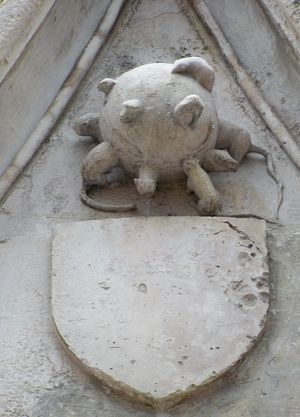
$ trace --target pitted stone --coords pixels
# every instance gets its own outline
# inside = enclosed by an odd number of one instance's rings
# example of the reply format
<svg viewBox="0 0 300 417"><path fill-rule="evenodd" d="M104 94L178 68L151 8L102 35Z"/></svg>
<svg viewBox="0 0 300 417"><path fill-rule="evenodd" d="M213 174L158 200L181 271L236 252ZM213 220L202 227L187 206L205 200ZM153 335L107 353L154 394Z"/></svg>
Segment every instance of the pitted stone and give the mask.
<svg viewBox="0 0 300 417"><path fill-rule="evenodd" d="M139 403L146 404L158 409L165 409L174 405L193 392L216 379L237 364L258 339L263 328L269 304L269 292L267 256L265 241L265 221L250 219L184 217L152 217L148 218L127 218L98 220L58 225L53 243L52 266L52 307L56 327L66 347L89 372L99 378L105 386L117 393Z"/></svg>

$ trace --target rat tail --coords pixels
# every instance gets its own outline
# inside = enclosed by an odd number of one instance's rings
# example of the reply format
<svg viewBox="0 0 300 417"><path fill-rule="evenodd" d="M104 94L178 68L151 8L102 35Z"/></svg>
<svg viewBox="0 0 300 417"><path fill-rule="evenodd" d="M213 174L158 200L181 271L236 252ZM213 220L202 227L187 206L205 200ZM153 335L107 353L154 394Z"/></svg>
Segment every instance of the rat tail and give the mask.
<svg viewBox="0 0 300 417"><path fill-rule="evenodd" d="M95 209L107 212L120 212L132 210L136 209L136 203L125 203L121 204L111 203L106 203L101 201L97 201L88 196L87 192L88 188L84 185L81 190L80 196L82 201L88 206Z"/></svg>
<svg viewBox="0 0 300 417"><path fill-rule="evenodd" d="M247 153L256 153L261 155L265 157L266 162L267 166L267 170L269 174L273 179L277 185L278 189L278 201L277 205L276 214L278 217L278 213L280 208L283 201L283 184L278 176L277 172L276 171L273 158L271 153L260 147L253 144L251 144L249 149Z"/></svg>

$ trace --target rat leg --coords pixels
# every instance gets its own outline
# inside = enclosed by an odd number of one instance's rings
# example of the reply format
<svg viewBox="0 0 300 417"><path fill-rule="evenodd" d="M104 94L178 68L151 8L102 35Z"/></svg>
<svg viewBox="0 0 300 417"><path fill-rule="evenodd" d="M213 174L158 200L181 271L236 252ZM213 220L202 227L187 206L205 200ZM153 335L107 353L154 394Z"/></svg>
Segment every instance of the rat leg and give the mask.
<svg viewBox="0 0 300 417"><path fill-rule="evenodd" d="M238 126L231 122L221 119L220 120L218 137L217 138L216 149L223 150L227 150L234 160L235 160L240 164L242 160L247 153L250 147L251 143L251 137L249 133L244 129Z"/></svg>
<svg viewBox="0 0 300 417"><path fill-rule="evenodd" d="M134 182L138 191L141 195L146 195L150 196L151 195L155 192L157 179L157 172L152 168L148 166L142 166L139 171L139 177L134 179Z"/></svg>
<svg viewBox="0 0 300 417"><path fill-rule="evenodd" d="M238 167L238 162L234 159L230 155L227 150L211 149L205 154L204 159L201 165L206 172L229 172L236 171Z"/></svg>
<svg viewBox="0 0 300 417"><path fill-rule="evenodd" d="M193 191L199 199L197 206L200 214L214 214L220 206L220 197L206 171L202 168L200 166L197 160L185 160L183 166L184 171L188 177L187 184L188 190Z"/></svg>
<svg viewBox="0 0 300 417"><path fill-rule="evenodd" d="M83 163L82 169L82 173L83 183L89 186L92 185L98 185L103 186L108 184L105 175L110 170L118 165L118 157L113 148L110 144L106 142L102 142L90 151L86 157Z"/></svg>
<svg viewBox="0 0 300 417"><path fill-rule="evenodd" d="M135 203L112 203L99 200L95 200L88 196L87 192L92 185L97 185L104 186L110 184L105 175L105 174L118 165L118 157L111 145L106 142L103 142L90 151L83 164L82 171L83 184L81 192L81 200L87 205L92 208L104 211L115 212L127 211L137 208Z"/></svg>

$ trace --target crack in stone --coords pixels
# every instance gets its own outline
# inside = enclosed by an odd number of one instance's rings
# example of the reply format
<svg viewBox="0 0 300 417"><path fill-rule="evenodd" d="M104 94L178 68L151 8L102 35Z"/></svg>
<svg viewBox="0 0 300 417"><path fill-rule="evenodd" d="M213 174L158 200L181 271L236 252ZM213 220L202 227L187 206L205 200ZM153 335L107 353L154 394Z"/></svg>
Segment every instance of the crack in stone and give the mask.
<svg viewBox="0 0 300 417"><path fill-rule="evenodd" d="M256 247L259 252L261 252L261 249L256 245L255 241L251 239L249 235L245 232L241 230L235 225L231 223L231 222L227 220L228 221L222 220L220 221L212 219L213 220L219 223L223 223L228 225L228 227L236 232L240 235L247 239L249 241ZM243 246L245 245L240 245Z"/></svg>
<svg viewBox="0 0 300 417"><path fill-rule="evenodd" d="M255 243L250 237L247 233L241 230L236 226L230 222L228 221L223 221L223 223L228 225L230 229L234 230L235 231L240 235L244 237L250 241L250 242L254 244Z"/></svg>
<svg viewBox="0 0 300 417"><path fill-rule="evenodd" d="M279 221L271 219L267 219L261 216L254 214L251 213L247 214L248 213L243 214L239 214L229 215L231 214L218 213L218 216L226 217L231 218L243 218L247 219L248 218L252 218L260 220L263 220L268 223L279 225L281 224Z"/></svg>

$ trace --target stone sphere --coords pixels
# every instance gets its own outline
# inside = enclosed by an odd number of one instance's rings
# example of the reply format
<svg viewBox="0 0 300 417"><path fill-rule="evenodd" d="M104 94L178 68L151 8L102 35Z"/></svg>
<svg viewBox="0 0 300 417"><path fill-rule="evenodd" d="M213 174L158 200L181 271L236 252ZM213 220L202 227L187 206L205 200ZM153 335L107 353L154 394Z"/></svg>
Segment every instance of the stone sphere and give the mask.
<svg viewBox="0 0 300 417"><path fill-rule="evenodd" d="M198 81L189 75L172 73L173 64L156 63L140 66L125 73L115 80L113 86L106 95L105 102L99 120L102 139L112 145L119 158L120 163L130 176L136 176L142 166L148 166L157 172L157 181L167 181L176 180L184 176L182 164L184 160L191 158L199 159L200 163L207 150L214 148L218 131L218 122L217 115L210 91L202 86Z"/></svg>

